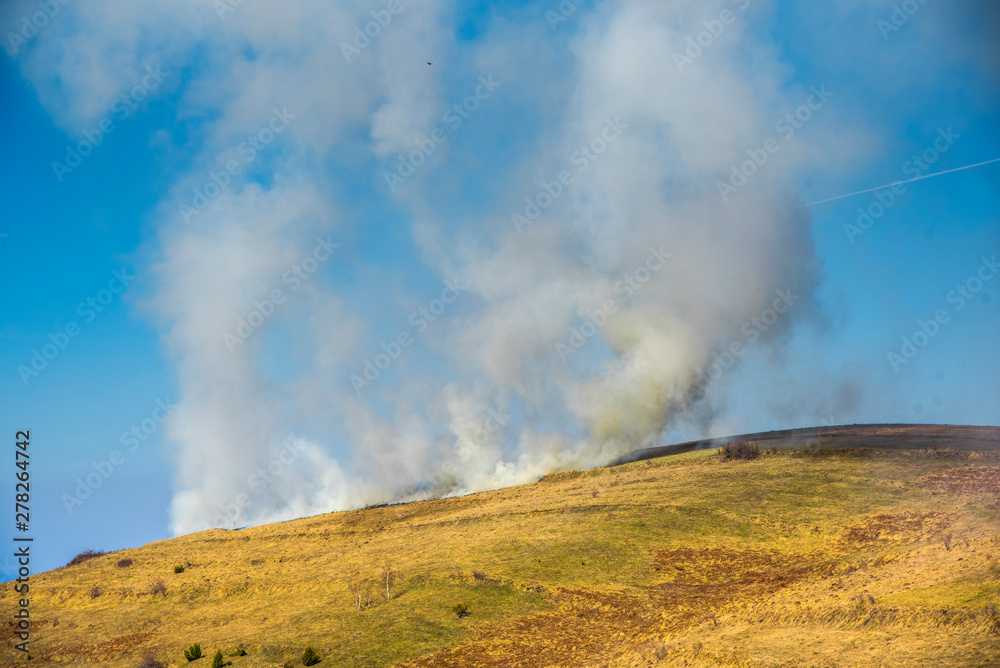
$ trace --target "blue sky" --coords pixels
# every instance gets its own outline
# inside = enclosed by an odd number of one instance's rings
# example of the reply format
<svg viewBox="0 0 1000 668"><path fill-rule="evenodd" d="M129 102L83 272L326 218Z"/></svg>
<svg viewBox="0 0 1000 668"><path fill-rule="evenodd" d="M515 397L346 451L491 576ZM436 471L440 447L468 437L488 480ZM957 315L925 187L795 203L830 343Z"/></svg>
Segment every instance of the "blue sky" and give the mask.
<svg viewBox="0 0 1000 668"><path fill-rule="evenodd" d="M886 189L806 207L811 202L1000 157L997 11L984 1L923 6L892 31L893 2L843 3L830 7L720 0L712 3L583 2L565 21L552 21L559 4L405 5L349 63L340 46L386 5L309 3L282 9L241 5L220 19L207 3L136 9L110 1L101 10L67 5L13 54L11 37L38 8L31 2L9 3L0 20L8 53L0 61L4 201L0 268L4 280L0 356L3 433L31 429L32 533L40 569L58 567L84 549L117 549L219 524L220 517L244 525L424 493L453 493L523 482L554 468L596 465L638 444L824 423L903 422L998 424L1000 293L990 262L1000 251L1000 162L914 182L889 201ZM609 296L620 306L566 363L555 352ZM522 234L510 220L564 171L575 179ZM771 137L779 149L724 203L717 186ZM662 242L674 256L628 299L613 290ZM210 205L187 224L179 212L231 160L241 168ZM802 298L751 344L744 330L788 286ZM277 289L284 299L232 353L222 341ZM786 142L776 125L806 102L814 85L833 92ZM72 172L53 170L104 121L114 126ZM397 188L386 179L437 130L445 136ZM697 381L733 342L747 344L730 369L704 388ZM354 380L402 335L411 338L367 386ZM891 362L924 322L934 333L911 360ZM251 477L274 463L284 442L298 454L273 480ZM700 37L708 45L681 71L673 58ZM629 126L613 139L595 144L606 122L615 117ZM77 483L100 469L111 473L83 499ZM61 343L41 370L25 375L35 352ZM251 158L238 148L254 134L263 143ZM233 520L224 513L242 493L249 501ZM859 234L859 207L872 213L884 210ZM134 427L145 438L132 451L122 437ZM606 147L591 160L575 152L582 145ZM143 96L126 114L115 104ZM314 256L320 238L336 249ZM498 429L488 418L511 415Z"/></svg>

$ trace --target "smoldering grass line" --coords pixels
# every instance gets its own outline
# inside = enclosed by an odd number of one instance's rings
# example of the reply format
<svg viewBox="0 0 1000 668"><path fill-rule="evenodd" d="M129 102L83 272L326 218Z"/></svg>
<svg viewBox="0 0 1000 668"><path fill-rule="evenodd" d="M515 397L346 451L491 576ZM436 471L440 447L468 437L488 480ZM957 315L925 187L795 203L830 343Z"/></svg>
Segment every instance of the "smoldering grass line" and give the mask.
<svg viewBox="0 0 1000 668"><path fill-rule="evenodd" d="M960 171L982 166L1000 161L1000 157L990 160L978 163L943 171L932 174L924 175L907 180L897 181L877 187L825 199L806 204L806 206L812 206L853 196L885 189L891 187Z"/></svg>

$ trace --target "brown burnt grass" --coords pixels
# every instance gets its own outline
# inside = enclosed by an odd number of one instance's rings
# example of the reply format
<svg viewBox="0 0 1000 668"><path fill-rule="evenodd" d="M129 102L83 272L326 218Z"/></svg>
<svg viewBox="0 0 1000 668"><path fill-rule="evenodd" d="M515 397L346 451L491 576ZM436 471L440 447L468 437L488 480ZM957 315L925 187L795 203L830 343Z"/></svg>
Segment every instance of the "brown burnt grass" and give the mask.
<svg viewBox="0 0 1000 668"><path fill-rule="evenodd" d="M762 451L774 448L822 451L870 448L874 449L946 451L952 449L983 451L995 451L1000 448L1000 427L988 426L928 425L920 424L868 424L802 428L745 434L737 438L757 446ZM633 452L621 458L622 463L675 455L717 447L717 439L706 439L678 444L654 447Z"/></svg>
<svg viewBox="0 0 1000 668"><path fill-rule="evenodd" d="M63 650L66 655L74 657L76 661L99 664L115 658L150 639L156 634L151 631L120 635L103 641L99 640L91 644L79 644L67 647Z"/></svg>
<svg viewBox="0 0 1000 668"><path fill-rule="evenodd" d="M922 480L923 484L934 491L963 495L984 494L996 496L1000 496L1000 467L978 466L952 470L942 473L925 476Z"/></svg>
<svg viewBox="0 0 1000 668"><path fill-rule="evenodd" d="M770 610L760 611L754 621L759 624L788 624L805 625L818 624L852 628L926 625L931 628L961 628L989 635L996 635L1000 630L1000 614L997 607L985 606L981 608L959 607L943 607L924 610L905 610L898 607L879 605L868 600L855 599L854 604L836 609L793 611Z"/></svg>
<svg viewBox="0 0 1000 668"><path fill-rule="evenodd" d="M598 665L620 654L622 646L631 646L661 629L661 618L647 598L618 592L560 589L552 593L552 600L558 607L558 612L540 614L522 618L509 625L477 628L473 639L452 650L440 652L398 665L410 668L430 668L459 667L482 668L548 666L582 667Z"/></svg>
<svg viewBox="0 0 1000 668"><path fill-rule="evenodd" d="M862 548L874 545L885 545L900 544L926 538L941 532L950 525L954 515L940 512L920 513L911 512L898 514L881 514L868 518L857 524L846 528L843 535L843 541L851 548Z"/></svg>
<svg viewBox="0 0 1000 668"><path fill-rule="evenodd" d="M725 548L676 548L659 551L654 558L654 571L674 574L672 581L654 587L663 606L681 609L696 604L721 604L739 598L766 596L782 588L813 575L830 571L834 561L808 554L783 554L779 552L753 549L737 550Z"/></svg>
<svg viewBox="0 0 1000 668"><path fill-rule="evenodd" d="M474 640L452 650L434 654L401 665L414 668L495 668L510 666L547 666L578 667L606 665L632 650L645 658L660 645L657 637L710 622L716 628L722 615L740 616L780 590L811 579L829 578L889 565L903 558L899 553L852 561L843 557L852 549L899 544L916 540L949 527L949 516L942 513L901 513L876 515L844 528L837 544L839 552L827 550L792 555L775 550L683 547L656 550L649 566L654 578L668 580L649 586L640 594L560 589L553 593L559 612L526 617L507 627L479 627ZM865 596L859 595L860 604L822 611L774 611L765 607L752 613L755 623L883 626L921 624L974 626L982 633L995 633L1000 619L995 609L918 612L865 605ZM698 656L700 651L689 652L684 656ZM712 663L706 653L701 659Z"/></svg>

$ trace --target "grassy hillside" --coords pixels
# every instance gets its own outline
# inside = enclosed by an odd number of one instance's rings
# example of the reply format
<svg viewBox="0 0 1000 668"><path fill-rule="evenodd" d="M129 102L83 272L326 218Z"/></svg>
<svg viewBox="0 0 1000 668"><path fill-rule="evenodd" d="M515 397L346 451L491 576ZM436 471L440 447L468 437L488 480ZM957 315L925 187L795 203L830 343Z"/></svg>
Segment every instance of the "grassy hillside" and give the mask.
<svg viewBox="0 0 1000 668"><path fill-rule="evenodd" d="M712 452L697 452L586 472L554 474L535 484L458 498L344 512L237 531L212 530L110 554L32 578L33 659L27 662L12 649L11 626L4 627L3 664L135 666L146 650L170 665L187 665L182 650L197 641L209 656L189 665L207 667L218 648L227 655L242 645L247 655L226 658L235 667L295 665L307 644L323 657L319 666L743 666L1000 665L1000 457L994 452L856 450L811 452L777 451L752 462L723 462ZM388 561L399 574L387 601L377 582L381 566ZM358 611L349 585L365 576L375 583ZM0 589L4 610L13 610L14 594L9 583ZM458 601L471 612L460 619L452 610ZM166 592L152 593L161 578Z"/></svg>

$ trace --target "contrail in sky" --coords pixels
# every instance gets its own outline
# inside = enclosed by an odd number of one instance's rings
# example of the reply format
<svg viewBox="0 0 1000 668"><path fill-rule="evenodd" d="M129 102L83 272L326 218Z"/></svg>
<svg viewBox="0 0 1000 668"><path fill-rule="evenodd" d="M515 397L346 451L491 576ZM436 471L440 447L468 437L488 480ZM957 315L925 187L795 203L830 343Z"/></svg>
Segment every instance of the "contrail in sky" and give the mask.
<svg viewBox="0 0 1000 668"><path fill-rule="evenodd" d="M991 160L935 173L921 176L911 179L902 181L898 181L881 186L821 200L807 204L806 206L812 206L857 195L884 189L895 186L933 177L969 169L989 164L1000 161L1000 157Z"/></svg>

